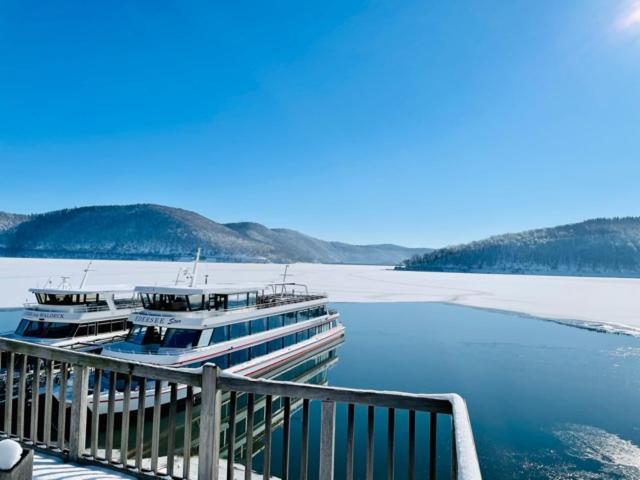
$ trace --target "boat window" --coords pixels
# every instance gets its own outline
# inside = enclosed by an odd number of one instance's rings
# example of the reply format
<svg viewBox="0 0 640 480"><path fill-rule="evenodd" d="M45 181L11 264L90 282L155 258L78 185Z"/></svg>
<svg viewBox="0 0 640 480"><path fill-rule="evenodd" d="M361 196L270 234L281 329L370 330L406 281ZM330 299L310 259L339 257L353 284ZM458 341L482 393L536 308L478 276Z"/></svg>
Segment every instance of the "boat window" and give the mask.
<svg viewBox="0 0 640 480"><path fill-rule="evenodd" d="M167 348L191 348L197 345L202 330L190 329L186 329L168 328L160 346Z"/></svg>
<svg viewBox="0 0 640 480"><path fill-rule="evenodd" d="M189 307L191 311L193 311L202 310L204 305L204 295L189 295L188 297Z"/></svg>
<svg viewBox="0 0 640 480"><path fill-rule="evenodd" d="M24 330L28 327L29 323L29 320L23 319L22 319L19 324L15 331L15 333L19 335L23 335Z"/></svg>
<svg viewBox="0 0 640 480"><path fill-rule="evenodd" d="M295 342L296 336L295 334L291 334L286 336L283 338L283 346L286 347L293 345Z"/></svg>
<svg viewBox="0 0 640 480"><path fill-rule="evenodd" d="M246 295L248 295L248 305L256 305L257 301L257 296L258 292L250 292Z"/></svg>
<svg viewBox="0 0 640 480"><path fill-rule="evenodd" d="M309 336L309 331L307 330L303 330L305 331L299 332L296 335L296 340L297 342L301 342L307 340Z"/></svg>
<svg viewBox="0 0 640 480"><path fill-rule="evenodd" d="M265 355L267 352L267 347L266 343L262 343L251 347L251 358L256 358L260 356Z"/></svg>
<svg viewBox="0 0 640 480"><path fill-rule="evenodd" d="M80 325L77 330L75 336L77 337L82 336L95 335L96 329L96 325L93 323L90 324Z"/></svg>
<svg viewBox="0 0 640 480"><path fill-rule="evenodd" d="M298 311L298 317L299 321L308 320L309 318L309 310L304 310L302 311Z"/></svg>
<svg viewBox="0 0 640 480"><path fill-rule="evenodd" d="M267 343L267 347L268 353L271 353L281 349L282 347L282 338L278 338L273 340L272 340Z"/></svg>
<svg viewBox="0 0 640 480"><path fill-rule="evenodd" d="M141 298L145 309L165 311L189 311L189 303L186 295L162 294L142 294Z"/></svg>
<svg viewBox="0 0 640 480"><path fill-rule="evenodd" d="M109 320L104 322L100 322L97 324L98 328L98 334L110 333L112 329L112 324Z"/></svg>
<svg viewBox="0 0 640 480"><path fill-rule="evenodd" d="M104 300L100 301L99 294L94 293L86 294L60 294L40 293L35 295L39 303L50 305L74 305L93 304L97 303L101 305L107 305Z"/></svg>
<svg viewBox="0 0 640 480"><path fill-rule="evenodd" d="M229 326L223 326L219 327L213 328L213 332L211 340L212 344L224 342L229 340Z"/></svg>
<svg viewBox="0 0 640 480"><path fill-rule="evenodd" d="M248 322L242 322L238 323L235 323L230 326L230 340L240 338L248 335L249 331Z"/></svg>
<svg viewBox="0 0 640 480"><path fill-rule="evenodd" d="M227 308L229 309L246 307L249 303L249 297L247 293L240 293L236 294L228 295L228 304Z"/></svg>
<svg viewBox="0 0 640 480"><path fill-rule="evenodd" d="M222 369L228 368L229 364L228 359L228 355L225 354L218 357L213 358L213 361L216 365L217 366Z"/></svg>
<svg viewBox="0 0 640 480"><path fill-rule="evenodd" d="M289 312L284 315L284 325L287 326L292 325L296 323L296 313L294 312Z"/></svg>
<svg viewBox="0 0 640 480"><path fill-rule="evenodd" d="M134 325L129 332L125 341L141 345L160 344L165 330L163 327Z"/></svg>
<svg viewBox="0 0 640 480"><path fill-rule="evenodd" d="M43 338L48 338L52 339L73 337L76 328L76 324L53 322L27 321L27 325L20 325L18 329L21 329L21 335L26 337Z"/></svg>
<svg viewBox="0 0 640 480"><path fill-rule="evenodd" d="M267 319L265 318L260 318L262 319L253 320L251 323L251 333L254 334L266 331L267 327Z"/></svg>
<svg viewBox="0 0 640 480"><path fill-rule="evenodd" d="M230 354L230 366L232 366L245 362L249 360L249 349L245 348L245 349L234 351Z"/></svg>
<svg viewBox="0 0 640 480"><path fill-rule="evenodd" d="M283 320L282 315L275 315L277 316L272 316L268 318L268 329L270 330L284 326L283 325Z"/></svg>

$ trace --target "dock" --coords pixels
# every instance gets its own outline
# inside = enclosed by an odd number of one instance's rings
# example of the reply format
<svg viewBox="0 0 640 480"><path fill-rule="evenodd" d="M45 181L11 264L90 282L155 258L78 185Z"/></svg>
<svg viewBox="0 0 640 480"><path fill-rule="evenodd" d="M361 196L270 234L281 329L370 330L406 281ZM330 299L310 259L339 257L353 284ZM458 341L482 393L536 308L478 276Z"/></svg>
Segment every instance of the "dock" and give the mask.
<svg viewBox="0 0 640 480"><path fill-rule="evenodd" d="M271 479L273 466L278 465L279 478L306 480L310 474L322 480L334 480L337 462L345 467L345 479L353 480L357 454L363 453L365 479L373 479L375 462L381 451L385 452L386 478L394 479L398 436L396 432L399 419L408 422L404 468L409 479L438 479L438 462L444 454L449 458L447 478L462 480L481 480L481 475L466 402L457 394L421 394L344 388L249 378L227 374L211 363L195 369L176 369L114 359L91 354L0 338L3 379L0 436L13 438L49 458L53 457L87 468L107 469L112 474L144 478L165 477L202 480L238 477L237 465L243 466L242 479L252 480L256 477L253 461L259 449L262 459L258 478ZM299 437L299 470L291 471L292 417L295 409L301 414ZM345 448L336 449L336 410L345 411ZM98 415L101 388L89 388L94 384L100 385L100 378L107 379L109 386L106 415ZM132 393L146 400L138 402L135 410L130 409ZM428 436L416 435L416 428L427 424ZM281 429L281 444L273 445L275 429ZM418 456L428 467L427 471L416 471ZM163 408L162 401L163 390L170 394L170 403ZM442 443L442 429L449 430L448 441ZM116 399L122 402L121 414L116 414ZM312 441L312 432L319 432L319 442ZM384 432L384 448L380 449L380 432ZM317 444L317 451L310 452L311 446ZM319 461L310 462L310 453ZM375 421L383 416L386 422Z"/></svg>

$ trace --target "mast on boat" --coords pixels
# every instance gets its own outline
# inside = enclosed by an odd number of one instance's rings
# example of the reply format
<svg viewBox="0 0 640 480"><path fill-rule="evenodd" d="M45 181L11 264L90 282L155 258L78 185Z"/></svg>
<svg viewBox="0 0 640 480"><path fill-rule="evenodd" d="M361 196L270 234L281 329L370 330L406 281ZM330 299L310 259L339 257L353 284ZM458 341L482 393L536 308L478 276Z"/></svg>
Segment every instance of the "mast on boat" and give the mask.
<svg viewBox="0 0 640 480"><path fill-rule="evenodd" d="M196 254L196 258L195 258L192 270L190 281L190 287L194 287L195 286L197 277L199 262L201 250L202 249L198 248Z"/></svg>
<svg viewBox="0 0 640 480"><path fill-rule="evenodd" d="M89 272L92 271L90 268L92 264L92 259L88 264L86 268L84 270L84 274L79 286L79 289L82 289L84 286L86 282L88 275Z"/></svg>

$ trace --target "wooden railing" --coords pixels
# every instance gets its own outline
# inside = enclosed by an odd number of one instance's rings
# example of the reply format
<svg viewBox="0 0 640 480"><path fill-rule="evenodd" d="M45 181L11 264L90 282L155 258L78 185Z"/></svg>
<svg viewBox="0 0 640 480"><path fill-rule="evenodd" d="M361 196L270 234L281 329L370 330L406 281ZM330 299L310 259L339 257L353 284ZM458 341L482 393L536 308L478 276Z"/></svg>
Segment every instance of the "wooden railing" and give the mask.
<svg viewBox="0 0 640 480"><path fill-rule="evenodd" d="M135 475L152 475L202 479L237 478L239 468L244 468L244 479L251 479L259 469L264 480L276 475L283 479L333 479L338 471L341 478L371 478L381 476L379 449L380 431L386 431L384 472L390 480L399 472L407 478L450 478L469 480L481 479L466 403L456 394L426 395L351 389L247 378L223 373L214 365L208 364L198 369L174 369L131 362L0 338L1 367L2 435L13 437L25 444L77 462L106 466ZM300 421L294 455L299 464L294 472L291 462L294 414ZM439 435L440 417L449 417L450 437ZM261 414L261 443L255 442L254 433L259 403ZM346 436L339 438L346 448L336 449L337 433L341 428ZM104 377L109 392L102 399L100 384ZM235 442L240 433L245 438L241 454ZM400 443L407 446L402 451L403 466L396 459ZM336 422L338 408L346 415L346 423ZM386 426L375 424L382 412L386 417ZM319 430L318 451L310 450L318 439L311 437ZM95 415L105 401L107 405L105 415ZM417 430L428 423L428 432L418 436ZM357 423L358 413L366 413L366 422ZM443 442L450 451L443 457L440 446ZM357 454L364 449L364 466ZM408 423L399 425L400 412ZM274 446L276 428L280 442Z"/></svg>

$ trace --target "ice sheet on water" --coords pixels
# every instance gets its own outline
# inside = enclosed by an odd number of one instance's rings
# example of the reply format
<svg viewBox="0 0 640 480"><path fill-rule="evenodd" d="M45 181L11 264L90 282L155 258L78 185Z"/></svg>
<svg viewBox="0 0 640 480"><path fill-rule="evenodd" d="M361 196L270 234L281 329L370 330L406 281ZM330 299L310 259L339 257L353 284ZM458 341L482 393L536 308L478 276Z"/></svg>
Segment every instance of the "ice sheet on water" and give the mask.
<svg viewBox="0 0 640 480"><path fill-rule="evenodd" d="M640 448L632 442L624 439L615 434L593 426L573 424L566 424L557 429L553 433L565 446L569 455L580 460L597 462L602 473L607 475L607 478L616 478L632 480L640 480Z"/></svg>

